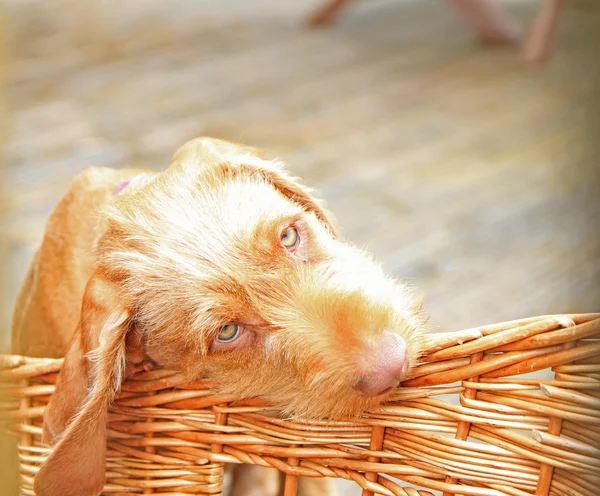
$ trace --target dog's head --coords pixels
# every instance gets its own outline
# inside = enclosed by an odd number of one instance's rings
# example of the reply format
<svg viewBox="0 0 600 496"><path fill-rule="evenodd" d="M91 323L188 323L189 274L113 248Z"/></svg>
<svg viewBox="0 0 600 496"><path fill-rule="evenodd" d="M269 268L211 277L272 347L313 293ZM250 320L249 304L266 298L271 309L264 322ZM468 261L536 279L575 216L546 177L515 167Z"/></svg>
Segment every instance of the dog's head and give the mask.
<svg viewBox="0 0 600 496"><path fill-rule="evenodd" d="M60 467L83 466L76 494L83 495L100 491L103 480L107 407L118 390L127 362L146 355L164 367L182 371L191 381L206 375L222 385L222 390L242 396L263 396L286 413L316 418L356 414L385 400L415 362L421 349L423 326L418 304L405 286L388 278L367 254L340 240L332 217L297 179L289 176L280 163L264 160L250 149L209 138L191 141L176 153L170 169L119 194L105 214L106 229L98 247L96 272L88 284L83 301L81 319L45 419L47 436L54 442L66 426L73 409L78 411L38 476L36 487L60 488L39 491L40 496L69 494L58 476Z"/></svg>

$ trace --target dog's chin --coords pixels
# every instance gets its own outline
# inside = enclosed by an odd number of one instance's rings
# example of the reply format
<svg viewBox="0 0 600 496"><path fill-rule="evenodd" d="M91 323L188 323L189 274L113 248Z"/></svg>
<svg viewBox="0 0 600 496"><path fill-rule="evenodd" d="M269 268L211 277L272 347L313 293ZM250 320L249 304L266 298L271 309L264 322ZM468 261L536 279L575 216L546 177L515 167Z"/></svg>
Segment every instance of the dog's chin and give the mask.
<svg viewBox="0 0 600 496"><path fill-rule="evenodd" d="M354 392L343 394L316 395L313 397L304 398L298 397L291 403L284 403L277 401L271 401L278 410L280 410L283 416L292 418L299 421L308 421L347 420L365 415L368 411L374 411L380 408L384 403L392 398L396 388L389 388L375 396L364 396Z"/></svg>
<svg viewBox="0 0 600 496"><path fill-rule="evenodd" d="M392 387L388 387L388 388L373 396L373 398L385 397L389 396L389 392L390 393L395 389Z"/></svg>
<svg viewBox="0 0 600 496"><path fill-rule="evenodd" d="M281 369L279 375L262 373L235 375L223 370L218 374L210 374L209 378L219 384L219 392L233 395L240 398L262 398L272 405L274 409L279 411L281 416L305 421L316 420L320 421L328 420L348 419L363 415L368 411L377 409L394 395L397 387L390 387L373 396L367 396L355 389L356 377L351 375L345 376L338 369L337 373L311 380L302 379L291 370L287 373ZM255 369L256 373L262 369Z"/></svg>

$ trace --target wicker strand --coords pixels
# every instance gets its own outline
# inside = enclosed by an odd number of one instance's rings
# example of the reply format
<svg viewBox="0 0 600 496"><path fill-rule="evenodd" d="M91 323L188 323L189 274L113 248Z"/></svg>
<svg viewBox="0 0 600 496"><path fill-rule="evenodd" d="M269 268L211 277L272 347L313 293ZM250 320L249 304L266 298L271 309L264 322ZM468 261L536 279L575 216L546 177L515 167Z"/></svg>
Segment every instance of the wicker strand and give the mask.
<svg viewBox="0 0 600 496"><path fill-rule="evenodd" d="M455 439L462 441L467 440L471 426L471 422L461 420L458 424ZM476 400L477 396L477 389L467 389L460 395L467 400ZM470 364L475 364L479 362L483 359L483 351L478 351L473 355L471 357ZM455 484L458 482L458 478L453 476L446 476L446 484ZM472 381L478 382L479 378L478 376L468 379ZM451 496L449 492L444 492L442 496ZM482 340L487 338L483 337Z"/></svg>
<svg viewBox="0 0 600 496"><path fill-rule="evenodd" d="M374 425L372 428L371 436L369 445L369 449L373 451L378 451L382 449L385 435L385 426L381 425ZM378 480L378 476L377 472L365 472L365 477L368 481L375 482ZM373 462L377 463L381 461L379 456L370 456L366 459L370 462ZM362 496L374 496L373 492L367 489L363 489Z"/></svg>
<svg viewBox="0 0 600 496"><path fill-rule="evenodd" d="M284 496L296 496L298 488L298 477L293 474L285 474ZM297 467L299 464L299 459L296 457L288 457L288 463L290 467Z"/></svg>

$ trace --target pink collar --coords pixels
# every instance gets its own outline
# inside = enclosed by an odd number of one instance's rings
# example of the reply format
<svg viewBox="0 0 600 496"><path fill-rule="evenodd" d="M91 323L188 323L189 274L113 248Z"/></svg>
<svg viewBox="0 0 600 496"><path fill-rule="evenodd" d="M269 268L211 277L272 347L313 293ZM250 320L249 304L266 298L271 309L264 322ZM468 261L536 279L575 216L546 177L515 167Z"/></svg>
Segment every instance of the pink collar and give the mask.
<svg viewBox="0 0 600 496"><path fill-rule="evenodd" d="M131 182L133 178L129 178L121 181L117 184L113 192L114 195L117 195L123 191Z"/></svg>

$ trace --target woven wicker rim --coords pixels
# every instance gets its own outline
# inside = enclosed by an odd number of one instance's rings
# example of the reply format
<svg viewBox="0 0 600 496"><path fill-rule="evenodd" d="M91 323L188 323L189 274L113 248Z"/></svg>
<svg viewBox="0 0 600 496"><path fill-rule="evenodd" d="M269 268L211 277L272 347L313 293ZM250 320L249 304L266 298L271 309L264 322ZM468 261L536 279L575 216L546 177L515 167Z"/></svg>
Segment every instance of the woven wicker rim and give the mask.
<svg viewBox="0 0 600 496"><path fill-rule="evenodd" d="M598 496L600 489L600 313L535 317L456 332L430 335L423 363L415 368L389 404L358 418L343 421L307 422L279 419L261 399L241 400L213 392L215 384L204 382L184 385L181 377L168 370L141 371L128 378L110 412L106 494L223 494L223 463L245 463L277 468L287 474L285 496L296 494L297 477L337 477L356 481L366 495L430 496L432 490L450 494L497 496ZM48 450L41 442L41 418L63 360L0 355L0 383L9 403L1 405L4 422L19 439L20 482L22 495L33 495L32 481Z"/></svg>

